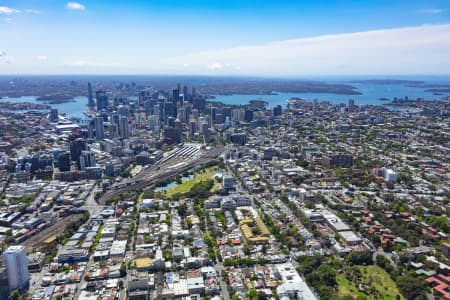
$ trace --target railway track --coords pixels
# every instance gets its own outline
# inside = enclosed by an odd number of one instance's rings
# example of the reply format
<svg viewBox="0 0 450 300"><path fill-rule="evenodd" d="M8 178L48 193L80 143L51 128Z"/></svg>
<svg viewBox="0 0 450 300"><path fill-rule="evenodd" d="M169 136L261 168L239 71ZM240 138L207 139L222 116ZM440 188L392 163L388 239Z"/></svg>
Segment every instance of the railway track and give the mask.
<svg viewBox="0 0 450 300"><path fill-rule="evenodd" d="M149 169L143 171L137 175L128 182L114 188L108 191L101 196L98 201L99 205L104 205L106 201L127 191L134 190L140 190L150 186L158 181L167 179L192 169L203 163L209 163L217 160L216 157L223 151L223 147L217 147L198 154L197 157L191 160L187 160L184 156L185 152L181 152L181 156L173 155L170 158L156 164Z"/></svg>

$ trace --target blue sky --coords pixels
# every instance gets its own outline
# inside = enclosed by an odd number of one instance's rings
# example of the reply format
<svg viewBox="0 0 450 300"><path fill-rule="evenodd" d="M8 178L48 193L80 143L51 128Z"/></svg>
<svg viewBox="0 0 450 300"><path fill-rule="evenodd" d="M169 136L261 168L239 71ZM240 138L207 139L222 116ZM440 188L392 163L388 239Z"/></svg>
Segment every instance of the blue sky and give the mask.
<svg viewBox="0 0 450 300"><path fill-rule="evenodd" d="M280 76L386 74L449 74L450 65L450 1L310 1L298 0L294 1L206 0L186 1L164 0L131 1L105 0L74 1L50 0L0 0L0 74L81 74L152 74L157 73L200 74L273 75Z"/></svg>

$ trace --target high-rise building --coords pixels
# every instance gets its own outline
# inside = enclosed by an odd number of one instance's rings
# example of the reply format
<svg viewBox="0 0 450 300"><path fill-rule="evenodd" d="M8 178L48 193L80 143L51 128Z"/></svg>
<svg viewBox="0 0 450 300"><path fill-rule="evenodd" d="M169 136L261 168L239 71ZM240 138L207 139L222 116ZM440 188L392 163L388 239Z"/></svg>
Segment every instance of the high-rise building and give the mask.
<svg viewBox="0 0 450 300"><path fill-rule="evenodd" d="M57 158L58 167L60 171L61 172L65 172L70 171L71 163L70 157L70 153L68 152L63 152L59 154Z"/></svg>
<svg viewBox="0 0 450 300"><path fill-rule="evenodd" d="M193 101L193 106L194 108L199 110L201 111L205 109L206 105L206 99L204 98L194 98Z"/></svg>
<svg viewBox="0 0 450 300"><path fill-rule="evenodd" d="M87 148L86 141L82 138L78 138L76 139L70 143L70 152L71 160L74 161L79 162L79 159L83 150L87 150Z"/></svg>
<svg viewBox="0 0 450 300"><path fill-rule="evenodd" d="M252 110L250 110L246 109L244 115L244 120L247 122L251 122L253 120L254 114Z"/></svg>
<svg viewBox="0 0 450 300"><path fill-rule="evenodd" d="M124 116L122 116L120 117L119 126L119 133L121 138L125 139L129 139L129 131L128 122L128 118Z"/></svg>
<svg viewBox="0 0 450 300"><path fill-rule="evenodd" d="M91 108L95 107L95 103L93 97L92 91L92 87L90 82L88 82L88 104L89 108Z"/></svg>
<svg viewBox="0 0 450 300"><path fill-rule="evenodd" d="M281 105L275 105L277 106L273 107L273 116L281 116L282 114L282 109Z"/></svg>
<svg viewBox="0 0 450 300"><path fill-rule="evenodd" d="M183 88L183 102L185 103L189 101L188 88L186 85Z"/></svg>
<svg viewBox="0 0 450 300"><path fill-rule="evenodd" d="M97 111L101 111L103 109L107 109L108 105L108 98L105 91L97 91L96 94L97 107Z"/></svg>
<svg viewBox="0 0 450 300"><path fill-rule="evenodd" d="M175 108L176 108L178 103L180 100L180 91L177 87L177 89L173 89L172 94L172 102Z"/></svg>
<svg viewBox="0 0 450 300"><path fill-rule="evenodd" d="M355 104L353 99L349 99L348 104L348 112L350 112L350 113L355 111Z"/></svg>
<svg viewBox="0 0 450 300"><path fill-rule="evenodd" d="M100 140L104 139L104 121L103 117L99 116L98 115L95 119L95 133L96 139Z"/></svg>
<svg viewBox="0 0 450 300"><path fill-rule="evenodd" d="M10 293L9 290L9 286L7 274L7 271L5 267L0 265L0 300L7 300Z"/></svg>
<svg viewBox="0 0 450 300"><path fill-rule="evenodd" d="M160 125L160 120L159 115L151 115L149 118L149 126L150 130L154 130L158 128Z"/></svg>
<svg viewBox="0 0 450 300"><path fill-rule="evenodd" d="M212 106L210 109L210 116L213 123L216 123L216 120L217 108Z"/></svg>
<svg viewBox="0 0 450 300"><path fill-rule="evenodd" d="M3 254L4 262L7 272L8 281L9 289L12 290L16 289L21 290L26 290L29 285L29 281L28 264L25 247L23 246L10 246Z"/></svg>
<svg viewBox="0 0 450 300"><path fill-rule="evenodd" d="M315 115L317 114L317 110L318 102L317 98L313 100L312 112L314 116Z"/></svg>
<svg viewBox="0 0 450 300"><path fill-rule="evenodd" d="M80 170L84 171L86 168L91 167L95 167L96 165L95 156L93 152L85 150L81 152L80 161Z"/></svg>
<svg viewBox="0 0 450 300"><path fill-rule="evenodd" d="M50 111L50 121L53 122L58 122L58 110L54 108L53 107Z"/></svg>

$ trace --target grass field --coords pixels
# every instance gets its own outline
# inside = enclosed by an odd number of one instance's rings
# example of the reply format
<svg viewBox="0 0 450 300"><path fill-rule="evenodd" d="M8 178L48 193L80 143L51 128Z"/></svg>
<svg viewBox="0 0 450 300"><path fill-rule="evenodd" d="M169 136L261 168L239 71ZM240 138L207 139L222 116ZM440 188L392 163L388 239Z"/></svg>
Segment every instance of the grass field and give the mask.
<svg viewBox="0 0 450 300"><path fill-rule="evenodd" d="M348 280L344 274L338 274L337 279L339 290L339 296L351 296L355 299L359 296L367 297L365 299L378 299L395 300L398 294L402 297L399 299L405 299L401 295L394 281L392 280L387 272L378 266L359 266L358 268L361 273L361 284L367 287L368 295L358 290L354 283Z"/></svg>
<svg viewBox="0 0 450 300"><path fill-rule="evenodd" d="M170 197L176 194L181 193L185 193L189 191L195 184L200 182L212 179L214 179L214 176L218 170L217 167L212 167L200 171L196 173L193 179L186 180L170 189L166 191L165 196ZM215 183L213 187L212 190L213 192L220 184L216 182Z"/></svg>

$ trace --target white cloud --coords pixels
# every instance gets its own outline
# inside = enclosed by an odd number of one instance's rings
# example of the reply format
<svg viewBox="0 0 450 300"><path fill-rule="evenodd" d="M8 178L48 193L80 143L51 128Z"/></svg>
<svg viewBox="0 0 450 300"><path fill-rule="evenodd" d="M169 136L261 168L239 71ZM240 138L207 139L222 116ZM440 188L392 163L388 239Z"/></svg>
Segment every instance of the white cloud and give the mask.
<svg viewBox="0 0 450 300"><path fill-rule="evenodd" d="M4 14L8 15L18 13L20 13L20 10L15 9L8 7L4 6L0 6L0 14Z"/></svg>
<svg viewBox="0 0 450 300"><path fill-rule="evenodd" d="M0 64L11 64L15 61L14 57L9 55L4 51L0 51Z"/></svg>
<svg viewBox="0 0 450 300"><path fill-rule="evenodd" d="M45 61L49 58L48 57L44 55L39 55L41 56L37 56L37 59L41 61Z"/></svg>
<svg viewBox="0 0 450 300"><path fill-rule="evenodd" d="M25 13L34 14L41 14L41 11L40 10L32 9L25 9L24 11Z"/></svg>
<svg viewBox="0 0 450 300"><path fill-rule="evenodd" d="M238 73L244 74L277 75L329 75L362 74L447 74L450 67L450 24L443 24L378 30L362 32L329 35L272 42L268 44L244 46L200 52L167 59L161 67L175 68L187 62L191 66L190 71L201 73L213 71L228 74ZM217 62L204 67L207 61ZM232 67L228 68L222 63L224 61ZM240 72L236 72L239 65Z"/></svg>
<svg viewBox="0 0 450 300"><path fill-rule="evenodd" d="M12 24L13 23L13 19L11 18L4 18L4 22L8 24Z"/></svg>
<svg viewBox="0 0 450 300"><path fill-rule="evenodd" d="M209 65L208 64L208 69L213 70L219 70L223 68L224 67L221 63L215 62L217 63L213 63Z"/></svg>
<svg viewBox="0 0 450 300"><path fill-rule="evenodd" d="M83 4L76 2L68 2L66 5L67 8L71 10L76 10L83 11L85 10L85 6Z"/></svg>
<svg viewBox="0 0 450 300"><path fill-rule="evenodd" d="M429 9L423 9L417 10L418 13L427 14L439 14L445 12L445 10L443 9L436 8L433 8Z"/></svg>
<svg viewBox="0 0 450 300"><path fill-rule="evenodd" d="M108 63L95 61L87 60L77 60L73 61L68 61L64 63L65 66L72 67L116 67L122 65L119 63L114 62Z"/></svg>

